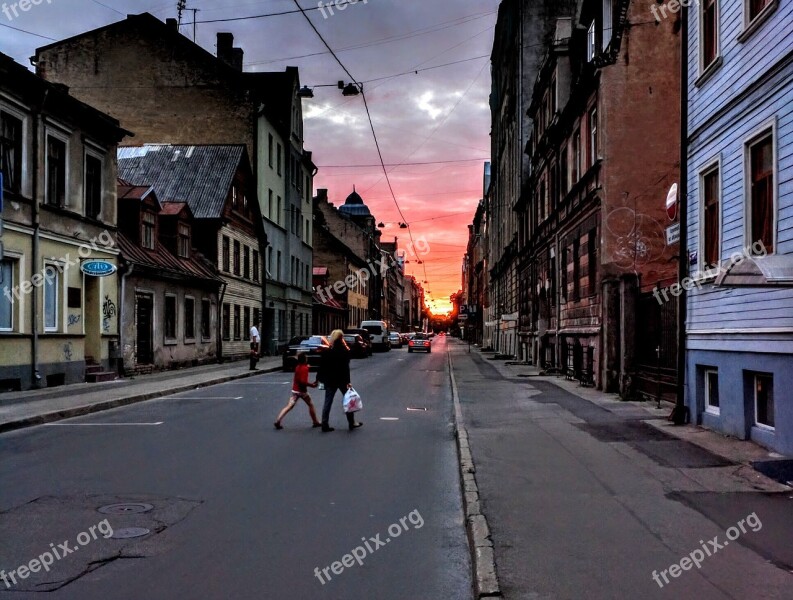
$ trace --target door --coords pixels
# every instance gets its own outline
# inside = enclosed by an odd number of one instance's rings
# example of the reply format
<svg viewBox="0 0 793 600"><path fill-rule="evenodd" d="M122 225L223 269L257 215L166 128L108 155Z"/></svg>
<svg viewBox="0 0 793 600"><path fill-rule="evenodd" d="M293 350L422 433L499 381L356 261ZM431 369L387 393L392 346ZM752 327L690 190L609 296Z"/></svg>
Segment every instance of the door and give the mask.
<svg viewBox="0 0 793 600"><path fill-rule="evenodd" d="M153 360L153 299L151 295L145 294L136 294L136 312L137 334L137 364L152 364Z"/></svg>

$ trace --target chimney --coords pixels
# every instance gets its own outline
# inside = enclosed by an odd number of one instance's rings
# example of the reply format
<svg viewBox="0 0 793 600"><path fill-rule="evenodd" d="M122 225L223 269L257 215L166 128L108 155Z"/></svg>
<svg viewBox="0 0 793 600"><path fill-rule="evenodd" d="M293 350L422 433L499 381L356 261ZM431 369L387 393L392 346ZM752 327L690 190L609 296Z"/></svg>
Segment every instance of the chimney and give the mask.
<svg viewBox="0 0 793 600"><path fill-rule="evenodd" d="M242 72L243 56L244 53L242 49L233 47L234 41L234 37L232 33L226 32L221 32L217 34L217 58L221 60L237 70Z"/></svg>
<svg viewBox="0 0 793 600"><path fill-rule="evenodd" d="M166 21L166 25L169 30L176 32L178 32L178 23L177 19L173 18L167 18Z"/></svg>
<svg viewBox="0 0 793 600"><path fill-rule="evenodd" d="M327 202L328 200L328 189L320 188L321 189L317 189L317 198L319 202Z"/></svg>

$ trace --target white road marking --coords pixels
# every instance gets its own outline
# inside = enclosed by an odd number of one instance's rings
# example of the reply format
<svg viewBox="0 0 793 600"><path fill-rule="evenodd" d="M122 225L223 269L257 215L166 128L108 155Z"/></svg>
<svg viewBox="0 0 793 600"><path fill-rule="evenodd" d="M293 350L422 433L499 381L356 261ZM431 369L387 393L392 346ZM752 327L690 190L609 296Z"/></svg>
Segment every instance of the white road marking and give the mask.
<svg viewBox="0 0 793 600"><path fill-rule="evenodd" d="M44 424L47 426L158 426L163 424L165 422L155 422L153 423L50 423Z"/></svg>
<svg viewBox="0 0 793 600"><path fill-rule="evenodd" d="M183 400L222 400L239 399L243 397L193 397L173 396L172 399Z"/></svg>
<svg viewBox="0 0 793 600"><path fill-rule="evenodd" d="M393 421L398 421L399 419L400 418L388 417L381 417L380 420Z"/></svg>

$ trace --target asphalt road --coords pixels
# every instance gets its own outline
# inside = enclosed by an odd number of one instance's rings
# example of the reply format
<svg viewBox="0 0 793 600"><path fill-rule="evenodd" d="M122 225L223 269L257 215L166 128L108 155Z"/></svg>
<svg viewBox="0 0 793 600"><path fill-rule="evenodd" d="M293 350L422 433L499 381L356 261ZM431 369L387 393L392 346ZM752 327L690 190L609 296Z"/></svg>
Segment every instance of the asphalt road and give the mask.
<svg viewBox="0 0 793 600"><path fill-rule="evenodd" d="M363 427L349 433L338 397L331 420L338 430L325 434L311 428L306 408L300 405L284 420L285 430L275 431L271 422L288 397L291 374L274 373L0 436L0 570L1 597L32 598L47 590L51 599L236 599L257 598L336 599L471 598L470 562L463 523L452 421L452 409L444 341L439 339L434 354L408 354L405 348L353 362L352 378L364 401ZM106 540L105 533L124 534L136 527L150 530L148 536ZM17 566L25 564L38 571L21 580ZM119 503L133 504L101 514L96 508ZM321 410L322 391L314 391L316 410ZM16 569L15 585L7 573Z"/></svg>

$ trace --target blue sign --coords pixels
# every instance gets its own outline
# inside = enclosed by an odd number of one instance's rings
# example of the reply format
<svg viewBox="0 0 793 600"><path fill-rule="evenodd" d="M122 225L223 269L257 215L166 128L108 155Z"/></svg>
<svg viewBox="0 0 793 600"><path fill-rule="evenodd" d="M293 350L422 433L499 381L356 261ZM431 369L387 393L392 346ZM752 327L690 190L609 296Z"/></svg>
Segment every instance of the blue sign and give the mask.
<svg viewBox="0 0 793 600"><path fill-rule="evenodd" d="M93 260L82 262L80 269L83 273L89 276L102 277L108 276L116 272L117 268L114 264L105 261Z"/></svg>

